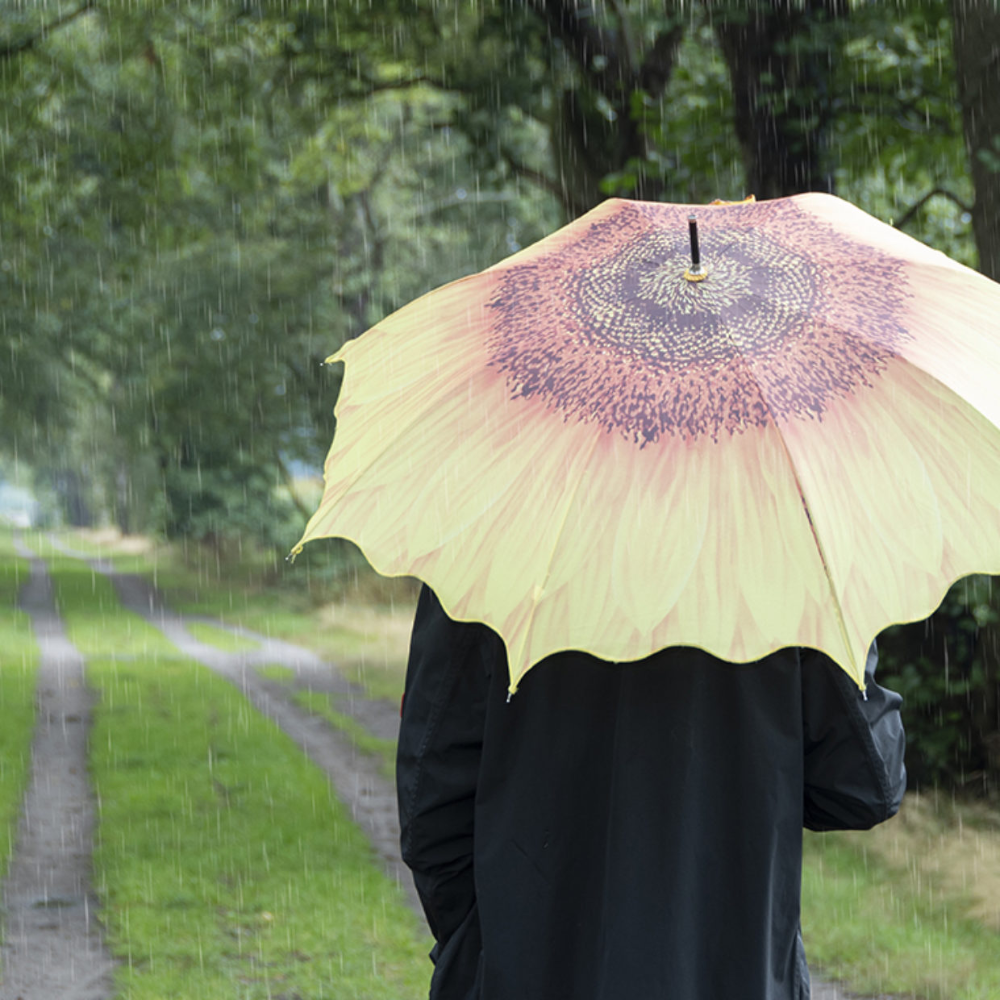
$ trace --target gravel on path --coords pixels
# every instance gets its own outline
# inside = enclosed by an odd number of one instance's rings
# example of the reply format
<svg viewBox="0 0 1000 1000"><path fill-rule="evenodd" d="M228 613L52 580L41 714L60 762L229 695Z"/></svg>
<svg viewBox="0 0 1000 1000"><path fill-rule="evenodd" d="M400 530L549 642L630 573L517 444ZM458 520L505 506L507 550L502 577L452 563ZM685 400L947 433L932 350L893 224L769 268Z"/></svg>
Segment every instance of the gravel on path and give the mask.
<svg viewBox="0 0 1000 1000"><path fill-rule="evenodd" d="M37 710L29 784L3 894L2 999L9 1000L104 1000L112 995L114 961L103 943L97 900L90 885L94 806L87 770L87 740L92 699L84 681L84 658L68 640L55 607L51 582L44 562L17 539L17 554L30 560L31 576L19 595L19 607L30 616L40 652L36 700Z"/></svg>

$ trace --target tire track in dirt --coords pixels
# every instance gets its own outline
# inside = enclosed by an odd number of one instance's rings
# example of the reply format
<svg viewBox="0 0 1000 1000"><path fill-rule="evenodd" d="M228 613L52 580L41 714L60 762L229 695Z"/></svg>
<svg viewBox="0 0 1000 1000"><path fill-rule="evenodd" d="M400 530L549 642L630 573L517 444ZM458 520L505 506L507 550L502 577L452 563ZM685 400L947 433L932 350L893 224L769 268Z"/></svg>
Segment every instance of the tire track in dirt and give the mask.
<svg viewBox="0 0 1000 1000"><path fill-rule="evenodd" d="M85 659L67 638L55 605L52 584L45 563L16 538L17 555L30 560L31 576L22 588L17 604L31 619L39 650L36 702L37 711L29 782L3 894L4 926L0 994L3 1000L104 1000L112 995L114 962L102 940L97 901L91 885L94 801L87 774L87 746L92 698L84 682Z"/></svg>
<svg viewBox="0 0 1000 1000"><path fill-rule="evenodd" d="M235 683L254 706L286 732L307 756L327 773L337 793L372 844L385 872L403 888L410 905L423 920L423 912L410 874L399 854L399 830L395 790L379 771L379 763L369 755L358 751L350 740L327 724L292 703L286 686L266 681L254 672L257 666L283 665L294 672L298 686L344 696L337 706L380 739L396 739L399 721L395 705L366 697L363 690L347 681L334 667L307 649L269 637L243 627L228 625L212 617L174 614L167 607L162 596L145 577L118 572L111 563L70 548L52 538L52 545L64 555L80 559L112 582L123 607L142 616L187 655ZM186 630L187 623L204 622L260 644L257 650L228 653L197 640ZM813 977L810 1000L866 1000L836 984ZM895 1000L888 994L867 1000Z"/></svg>
<svg viewBox="0 0 1000 1000"><path fill-rule="evenodd" d="M343 678L335 668L307 649L242 628L226 625L211 617L175 614L168 609L160 593L144 577L118 572L111 563L70 548L53 537L51 543L61 554L84 561L91 569L107 577L115 588L122 607L143 617L188 657L219 674L236 686L256 709L276 723L329 778L341 802L349 809L353 819L366 835L385 873L402 887L409 904L422 918L423 914L410 872L400 858L398 817L395 790L381 773L379 760L359 751L349 738L291 701L284 685L268 682L256 673L255 667L279 665L293 670L298 684L345 696L340 707L382 738L395 739L399 719L390 705L366 698L363 691ZM198 640L187 631L187 623L208 623L258 643L258 649L230 653Z"/></svg>

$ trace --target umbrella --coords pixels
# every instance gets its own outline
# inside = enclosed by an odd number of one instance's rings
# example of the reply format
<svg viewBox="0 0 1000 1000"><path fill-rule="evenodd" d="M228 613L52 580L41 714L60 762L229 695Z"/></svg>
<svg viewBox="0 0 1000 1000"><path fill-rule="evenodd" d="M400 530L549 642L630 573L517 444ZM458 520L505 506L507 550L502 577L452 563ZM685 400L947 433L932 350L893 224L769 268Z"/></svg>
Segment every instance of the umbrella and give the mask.
<svg viewBox="0 0 1000 1000"><path fill-rule="evenodd" d="M610 661L634 660L671 645L694 645L735 663L751 661L790 644L822 649L862 686L865 655L873 636L890 624L928 616L954 581L972 572L1000 573L1000 286L830 195L809 194L769 201L688 206L611 199L548 237L483 272L449 283L402 308L328 360L345 362L334 441L326 463L324 495L300 542L332 535L353 539L381 574L416 576L431 585L452 618L486 622L504 638L514 691L529 667L559 649L583 649Z"/></svg>

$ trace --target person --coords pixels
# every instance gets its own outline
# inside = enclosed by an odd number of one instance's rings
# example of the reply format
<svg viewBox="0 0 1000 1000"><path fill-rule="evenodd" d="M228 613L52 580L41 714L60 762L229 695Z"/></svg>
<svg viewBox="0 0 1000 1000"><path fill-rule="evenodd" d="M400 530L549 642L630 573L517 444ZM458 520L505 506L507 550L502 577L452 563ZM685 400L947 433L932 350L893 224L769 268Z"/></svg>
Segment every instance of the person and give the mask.
<svg viewBox="0 0 1000 1000"><path fill-rule="evenodd" d="M671 648L632 663L607 663L581 652L558 652L531 669L510 702L504 642L484 624L451 621L433 592L424 586L416 610L404 695L397 763L402 855L411 870L435 941L431 1000L808 1000L811 991L800 930L802 830L867 829L897 813L906 785L900 697L875 683L876 648L868 653L865 694L826 655L807 649L783 649L749 665L728 664L694 647Z"/></svg>

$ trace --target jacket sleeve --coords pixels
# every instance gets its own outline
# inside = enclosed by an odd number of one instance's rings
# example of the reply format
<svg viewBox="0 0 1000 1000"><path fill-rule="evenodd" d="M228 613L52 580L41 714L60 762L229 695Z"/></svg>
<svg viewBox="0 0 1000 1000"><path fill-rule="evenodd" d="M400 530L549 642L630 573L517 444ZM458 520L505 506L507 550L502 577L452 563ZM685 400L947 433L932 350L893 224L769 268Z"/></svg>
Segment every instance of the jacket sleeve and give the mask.
<svg viewBox="0 0 1000 1000"><path fill-rule="evenodd" d="M424 586L419 599L411 641L398 745L396 778L401 827L402 857L413 872L415 884L437 945L431 956L436 958L469 915L475 904L473 857L475 798L483 736L488 675L482 649L485 626L451 621L432 592Z"/></svg>
<svg viewBox="0 0 1000 1000"><path fill-rule="evenodd" d="M804 825L810 830L867 829L897 814L907 785L904 762L905 738L900 712L902 697L876 684L874 676L878 653L874 642L868 655L865 672L866 688L864 694L827 656L813 650L802 650L803 719L804 723Z"/></svg>

